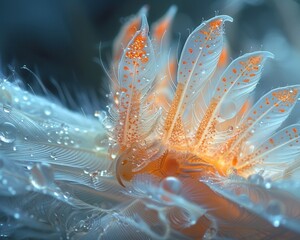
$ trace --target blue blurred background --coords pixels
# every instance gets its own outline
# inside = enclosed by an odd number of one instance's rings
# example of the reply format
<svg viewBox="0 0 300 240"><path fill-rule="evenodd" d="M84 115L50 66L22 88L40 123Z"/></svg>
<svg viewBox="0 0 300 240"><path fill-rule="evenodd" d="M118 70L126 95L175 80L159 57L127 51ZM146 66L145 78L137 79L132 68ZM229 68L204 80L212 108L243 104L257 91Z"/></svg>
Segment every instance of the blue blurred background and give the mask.
<svg viewBox="0 0 300 240"><path fill-rule="evenodd" d="M174 40L179 42L183 43L189 32L203 21L217 14L228 14L234 18L234 23L226 23L226 34L231 51L231 56L235 58L243 53L258 50L269 50L275 54L276 59L267 65L263 80L259 88L263 93L272 87L300 83L300 2L293 0L194 0L156 0L150 1L111 0L0 0L0 49L1 69L4 76L11 78L19 76L33 87L38 81L33 74L21 67L24 65L39 76L47 88L55 94L59 94L53 84L53 80L66 88L70 89L70 93L76 97L79 90L89 93L96 92L99 108L103 105L108 88L107 79L102 68L95 59L99 58L99 45L101 41L101 54L105 63L110 63L112 42L122 24L129 15L136 13L145 3L150 7L149 22L153 22L165 13L169 6L173 4L179 6L173 29Z"/></svg>

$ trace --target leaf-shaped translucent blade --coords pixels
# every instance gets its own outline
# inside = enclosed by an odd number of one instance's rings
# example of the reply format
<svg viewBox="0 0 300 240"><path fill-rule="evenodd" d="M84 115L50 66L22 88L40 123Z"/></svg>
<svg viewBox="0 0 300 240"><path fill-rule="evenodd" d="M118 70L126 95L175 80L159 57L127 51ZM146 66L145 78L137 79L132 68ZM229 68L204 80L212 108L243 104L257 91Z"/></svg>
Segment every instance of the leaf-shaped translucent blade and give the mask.
<svg viewBox="0 0 300 240"><path fill-rule="evenodd" d="M151 27L152 33L152 38L155 43L157 49L161 44L161 47L165 47L168 49L162 49L163 51L167 51L169 50L168 45L169 47L170 33L170 28L175 15L177 10L177 7L174 5L169 8L169 9L163 17L153 24L152 29Z"/></svg>
<svg viewBox="0 0 300 240"><path fill-rule="evenodd" d="M118 108L119 119L117 125L116 138L121 146L128 146L135 142L140 138L139 127L141 123L141 118L140 114L142 109L145 107L144 104L156 74L156 62L152 45L148 35L149 30L147 20L145 16L143 16L141 29L137 32L124 51L123 55L119 64L118 75L118 79L120 88L120 92Z"/></svg>
<svg viewBox="0 0 300 240"><path fill-rule="evenodd" d="M185 104L192 96L194 92L198 92L205 82L211 75L215 71L219 58L221 52L223 47L223 27L225 21L232 21L232 18L228 16L217 16L203 23L192 32L188 38L184 46L179 62L177 77L178 83L185 86L184 96L186 96L184 99Z"/></svg>
<svg viewBox="0 0 300 240"><path fill-rule="evenodd" d="M124 51L123 55L119 64L118 75L118 79L121 91L126 92L131 92L135 89L141 91L145 90L145 91L149 90L156 74L156 63L153 49L152 44L150 40L148 35L149 29L146 17L143 15L141 29L138 31L136 33Z"/></svg>
<svg viewBox="0 0 300 240"><path fill-rule="evenodd" d="M255 150L253 154L250 155L251 163L255 165L253 166L258 169L264 169L266 174L270 177L274 174L281 172L283 175L284 171L282 170L286 169L293 164L293 160L300 155L300 135L299 137L300 129L300 124L295 124L287 127L274 134Z"/></svg>
<svg viewBox="0 0 300 240"><path fill-rule="evenodd" d="M273 54L269 52L259 51L257 52L249 53L242 56L238 58L232 62L221 76L217 86L216 91L214 97L219 103L219 109L226 108L227 103L233 103L235 107L237 113L245 102L249 95L255 88L257 84L260 79L264 64L267 58L273 58Z"/></svg>
<svg viewBox="0 0 300 240"><path fill-rule="evenodd" d="M143 15L147 15L148 8L145 6L140 9L140 10L137 15L133 16L128 22L124 24L115 40L114 39L113 46L113 58L115 62L120 60L121 57L123 52L123 48L126 47L129 42L135 34L139 29L141 24L142 17Z"/></svg>
<svg viewBox="0 0 300 240"><path fill-rule="evenodd" d="M205 116L200 124L195 137L196 149L209 137L212 139L217 139L219 138L214 126L216 125L217 119L221 122L235 117L244 104L249 95L255 88L260 78L263 66L267 58L274 56L268 52L253 52L255 53L246 54L238 58L232 62L221 76L216 89L215 93ZM227 135L234 133L232 132L228 132ZM224 135L222 139L227 139Z"/></svg>
<svg viewBox="0 0 300 240"><path fill-rule="evenodd" d="M232 21L232 18L228 16L217 16L203 23L192 32L185 43L179 62L177 76L178 83L174 99L165 122L165 132L164 141L168 141L176 127L176 123L178 120L184 113L187 107L197 96L201 91L207 80L209 80L217 65L223 45L223 26L225 21Z"/></svg>
<svg viewBox="0 0 300 240"><path fill-rule="evenodd" d="M282 123L288 117L294 106L298 98L300 86L298 85L278 88L271 91L258 100L258 101L249 111L244 117L241 124L240 128L244 129L239 137L233 146L236 146L244 140L248 141L255 146L258 143L263 141L271 135Z"/></svg>

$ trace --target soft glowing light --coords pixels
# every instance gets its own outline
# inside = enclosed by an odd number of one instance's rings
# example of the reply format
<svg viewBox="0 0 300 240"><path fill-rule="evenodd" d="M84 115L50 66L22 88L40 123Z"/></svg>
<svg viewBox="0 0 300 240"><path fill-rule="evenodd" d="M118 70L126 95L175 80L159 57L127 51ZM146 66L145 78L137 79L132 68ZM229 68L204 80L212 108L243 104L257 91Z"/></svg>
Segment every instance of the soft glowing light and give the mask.
<svg viewBox="0 0 300 240"><path fill-rule="evenodd" d="M143 8L124 25L114 43L113 55L110 72L111 92L107 95L111 100L106 112L96 110L94 116L84 116L67 110L43 98L31 94L4 79L0 83L1 102L0 119L0 237L48 239L268 239L297 239L300 235L300 196L297 190L300 186L298 182L300 161L299 123L280 128L297 102L300 85L288 86L271 90L253 104L250 98L260 79L266 60L274 57L270 52L260 51L245 54L228 63L228 46L224 44L225 38L224 26L233 19L224 15L205 21L192 32L186 41L177 64L176 54L170 51L171 37L169 33L177 8L172 6L166 14L149 28L146 17L147 8Z"/></svg>

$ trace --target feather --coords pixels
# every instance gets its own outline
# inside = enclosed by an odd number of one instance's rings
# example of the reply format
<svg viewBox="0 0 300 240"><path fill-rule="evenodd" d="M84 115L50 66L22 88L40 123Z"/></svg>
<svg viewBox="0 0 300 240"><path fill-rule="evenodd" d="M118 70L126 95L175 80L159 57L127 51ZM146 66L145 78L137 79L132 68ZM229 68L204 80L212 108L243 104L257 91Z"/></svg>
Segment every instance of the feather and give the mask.
<svg viewBox="0 0 300 240"><path fill-rule="evenodd" d="M0 147L2 154L4 154L7 159L11 159L25 165L29 162L38 162L43 161L51 164L81 168L83 169L88 167L96 169L101 169L108 165L107 159L107 153L103 152L103 148L97 146L95 142L98 134L96 132L83 129L79 130L75 127L71 125L63 125L60 123L48 121L45 122L35 121L16 109L12 109L9 113L2 111L0 113L1 128L2 132L2 144Z"/></svg>
<svg viewBox="0 0 300 240"><path fill-rule="evenodd" d="M142 17L146 15L147 15L148 10L148 6L143 6L136 15L132 17L124 24L119 33L115 39L113 43L113 59L115 64L117 65L122 56L124 49L128 44L129 42L136 33L140 27L142 21Z"/></svg>
<svg viewBox="0 0 300 240"><path fill-rule="evenodd" d="M260 78L264 63L268 57L274 56L268 52L255 52L250 54L246 54L238 58L232 62L220 77L220 79L217 84L216 91L206 112L206 115L201 122L195 135L195 150L201 149L202 151L207 149L207 139L211 139L212 143L214 138L218 138L216 130L218 124L223 122L236 116L236 115L244 104L249 95L255 88ZM223 134L221 138L225 140L229 138ZM233 133L227 131L227 134Z"/></svg>
<svg viewBox="0 0 300 240"><path fill-rule="evenodd" d="M171 28L173 21L175 15L177 10L177 7L173 5L169 9L165 15L160 19L152 25L152 41L156 55L157 62L158 68L157 75L155 78L152 90L151 90L154 94L150 95L148 101L153 102L157 106L161 106L165 109L168 109L170 103L173 96L174 86L173 82L175 78L177 67L177 60L174 55L172 49L170 49L171 32Z"/></svg>
<svg viewBox="0 0 300 240"><path fill-rule="evenodd" d="M190 34L184 47L177 68L173 54L169 47L169 29L177 8L173 7L153 26L152 41L145 15L148 10L144 7L122 30L114 45L114 58L111 68L112 73L118 65L118 72L112 78L112 102L108 107L108 113L96 112L97 119L68 111L54 101L44 99L29 93L6 81L0 81L0 188L0 236L16 239L235 239L298 239L300 235L299 184L300 157L299 136L299 123L277 130L290 114L298 98L299 85L274 89L252 105L252 93L258 82L265 62L272 54L262 51L246 54L231 63L222 74L228 49L224 44L224 22L233 20L227 16L217 16L203 23ZM166 92L172 97L176 80L177 84L172 104L168 97L159 96ZM178 68L177 79L173 81L173 75Z"/></svg>
<svg viewBox="0 0 300 240"><path fill-rule="evenodd" d="M14 196L22 194L27 193L27 189L29 185L29 174L25 171L23 167L18 166L13 162L8 160L2 155L0 155L1 156L0 165L0 177L1 181L0 190L0 196Z"/></svg>
<svg viewBox="0 0 300 240"><path fill-rule="evenodd" d="M217 67L211 78L207 80L205 84L198 94L198 95L191 108L188 114L188 115L191 119L190 121L193 121L192 126L199 126L201 120L205 114L211 101L216 89L216 86L218 83L220 76L226 67L227 67L229 58L228 53L229 55L229 47L227 43L226 38L227 37L223 36L224 40L223 41L224 43L223 48L220 55ZM194 133L194 129L192 129L191 133ZM186 120L189 121L188 119Z"/></svg>
<svg viewBox="0 0 300 240"><path fill-rule="evenodd" d="M156 75L157 66L153 47L148 35L148 24L145 16L143 16L141 29L137 31L124 52L119 64L118 82L120 91L118 103L115 107L118 116L115 122L115 128L112 135L115 142L112 144L117 146L118 149L110 148L111 155L118 156L118 158L113 165L115 166L119 176L123 175L123 171L127 171L129 164L133 169L130 170L136 171L147 164L150 160L149 156L153 155L150 149L153 141L146 142L144 139L148 139L149 136L153 134L153 128L156 126L157 120L160 115L160 111L152 107L148 101L151 88ZM123 163L124 155L126 160L129 163L126 167ZM137 152L137 156L133 153L129 151ZM121 177L118 181L122 184Z"/></svg>
<svg viewBox="0 0 300 240"><path fill-rule="evenodd" d="M158 55L162 55L164 51L165 52L168 52L169 47L170 43L170 39L171 35L170 30L174 17L177 11L177 7L173 4L168 10L165 15L151 26L152 38L153 43L155 50L155 51Z"/></svg>
<svg viewBox="0 0 300 240"><path fill-rule="evenodd" d="M238 162L249 162L247 157L243 158L248 151L252 152L255 147L266 138L267 138L284 122L289 115L293 108L297 100L298 96L299 86L295 85L296 86L291 86L279 88L273 90L266 94L258 100L252 108L245 114L240 123L237 129L235 134L229 142L228 146L227 146L229 154L235 153L238 157ZM252 166L250 162L248 166ZM236 154L240 152L241 150L241 154Z"/></svg>
<svg viewBox="0 0 300 240"><path fill-rule="evenodd" d="M264 228L264 235L261 235L252 233L258 239L263 239L270 238L281 239L282 236L285 239L294 239L299 231L299 227L295 227L299 224L299 215L300 213L298 208L299 202L292 195L287 193L285 194L279 193L276 188L266 188L248 181L239 179L226 179L221 186L217 184L208 184L210 188L229 200L237 204L248 211L247 215L249 214L253 216L247 219L252 220L252 223L248 222L248 227L251 223L254 229L259 229L259 222L268 221L271 225L267 226L266 224L260 225ZM236 219L241 224L240 220ZM262 234L263 230L259 232ZM283 207L283 203L285 203Z"/></svg>
<svg viewBox="0 0 300 240"><path fill-rule="evenodd" d="M144 106L143 101L147 95L149 90L151 87L155 76L156 66L154 51L148 36L148 24L145 16L144 15L141 28L129 43L123 55L119 64L119 68L118 79L120 87L120 103L118 106L119 117L115 134L117 141L120 146L121 150L139 141L139 135L142 134L141 119L140 112L141 114L141 108Z"/></svg>
<svg viewBox="0 0 300 240"><path fill-rule="evenodd" d="M84 117L84 120L81 119L83 118L82 114L70 111L64 107L56 100L51 101L39 96L34 95L24 90L15 84L9 82L5 80L0 80L0 103L2 103L4 111L9 112L11 108L14 108L21 111L25 115L36 120L41 120L50 119L56 122L61 123L65 123L67 118L67 124L75 125L79 128L84 127L82 128L86 129L96 130L100 132L103 138L105 131L101 122L95 119Z"/></svg>
<svg viewBox="0 0 300 240"><path fill-rule="evenodd" d="M203 87L204 83L208 80L213 73L217 65L220 54L222 50L223 42L223 25L225 21L233 21L229 16L219 16L203 23L192 32L188 38L184 46L179 62L177 77L178 83L174 99L165 122L164 142L168 142L171 137L174 130L183 128L179 126L182 125L181 120L180 120L188 104L196 97L194 93Z"/></svg>
<svg viewBox="0 0 300 240"><path fill-rule="evenodd" d="M285 171L286 171L292 166L294 171L298 170L294 164L300 154L299 134L300 128L299 124L293 124L277 132L259 146L256 147L253 153L249 154L248 158L251 158L251 163L254 165L257 172L263 170L264 172L263 176L265 177L274 178L278 179L278 175L282 175L282 177L289 177L289 175L285 175ZM238 169L243 166L237 166L237 170Z"/></svg>

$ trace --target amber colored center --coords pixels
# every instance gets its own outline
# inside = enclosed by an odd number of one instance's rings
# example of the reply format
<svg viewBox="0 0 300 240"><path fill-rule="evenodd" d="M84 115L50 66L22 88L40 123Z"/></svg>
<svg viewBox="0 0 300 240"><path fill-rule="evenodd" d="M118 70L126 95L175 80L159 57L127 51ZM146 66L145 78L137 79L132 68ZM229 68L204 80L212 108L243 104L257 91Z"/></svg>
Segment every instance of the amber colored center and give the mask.
<svg viewBox="0 0 300 240"><path fill-rule="evenodd" d="M194 154L181 151L171 150L165 150L165 152L156 158L155 158L144 167L142 169L136 170L137 166L136 161L133 159L133 155L131 151L127 151L120 155L118 160L116 172L119 183L124 186L124 183L131 181L135 175L140 174L149 174L162 179L169 176L180 177L184 176L195 177L199 178L202 177L207 177L216 174L223 175L223 176L227 174L229 169L233 167L234 163L229 164L219 158L215 160L211 157L203 156L201 157Z"/></svg>

